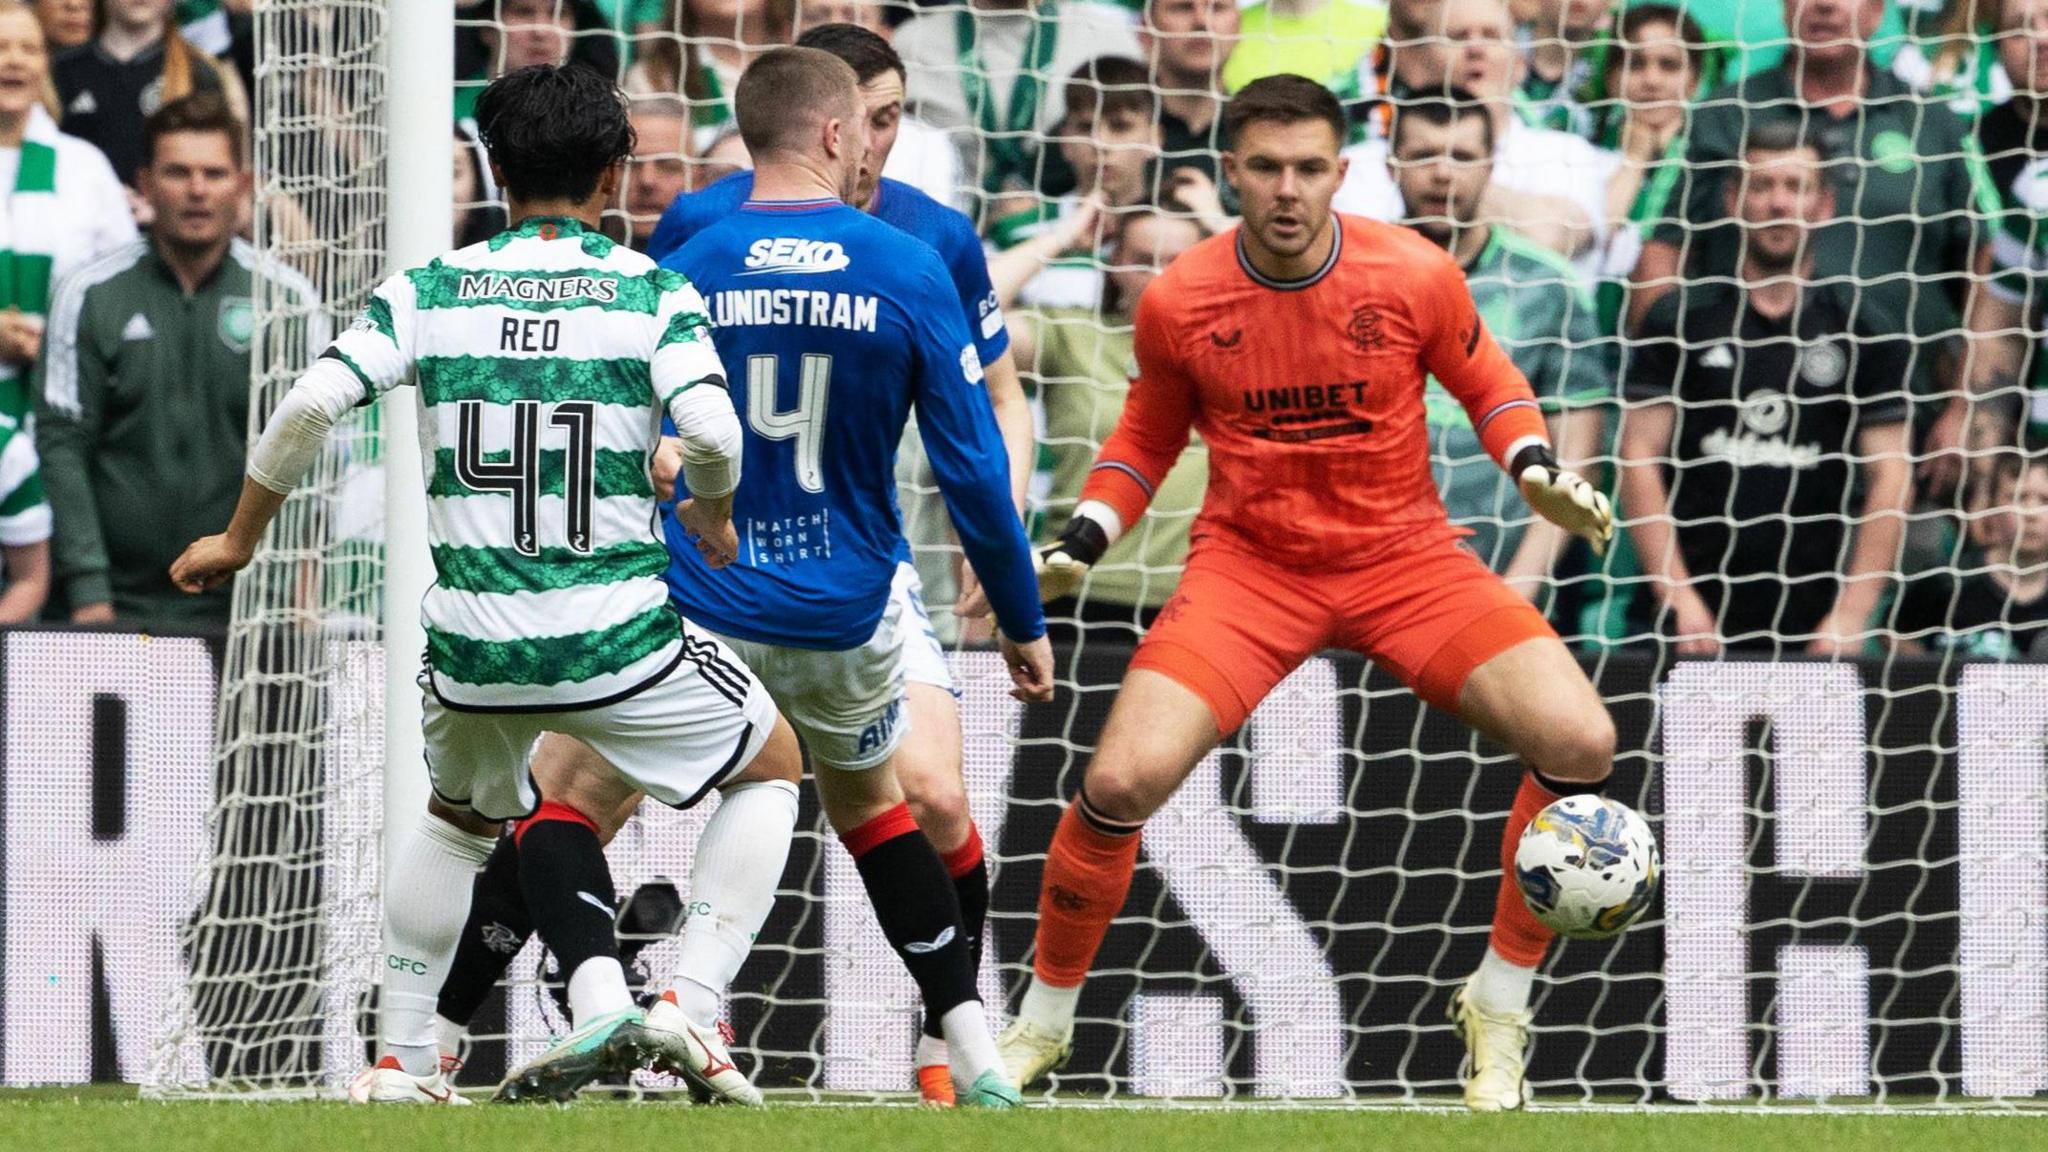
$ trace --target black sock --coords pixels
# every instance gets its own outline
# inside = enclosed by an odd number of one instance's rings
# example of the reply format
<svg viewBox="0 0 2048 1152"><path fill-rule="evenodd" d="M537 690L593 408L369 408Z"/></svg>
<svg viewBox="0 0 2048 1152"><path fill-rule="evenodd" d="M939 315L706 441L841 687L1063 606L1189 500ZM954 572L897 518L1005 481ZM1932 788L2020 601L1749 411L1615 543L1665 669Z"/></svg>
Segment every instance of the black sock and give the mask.
<svg viewBox="0 0 2048 1152"><path fill-rule="evenodd" d="M510 834L504 834L474 882L471 909L458 942L456 953L438 999L437 1014L466 1027L534 929L520 885L518 846Z"/></svg>
<svg viewBox="0 0 2048 1152"><path fill-rule="evenodd" d="M595 828L580 819L548 818L544 811L541 817L521 827L518 848L520 886L533 923L555 960L565 983L584 961L597 957L617 958L615 889Z"/></svg>
<svg viewBox="0 0 2048 1152"><path fill-rule="evenodd" d="M958 1004L978 999L968 940L962 926L958 897L938 853L908 815L907 808L900 806L842 837L854 859L886 939L901 958L920 990L927 1020L936 1021Z"/></svg>
<svg viewBox="0 0 2048 1152"><path fill-rule="evenodd" d="M962 925L968 939L970 968L977 980L983 952L989 897L987 868L985 859L978 859L969 871L951 878L961 913ZM928 1014L923 1025L924 1034L935 1039L943 1038L939 1019Z"/></svg>
<svg viewBox="0 0 2048 1152"><path fill-rule="evenodd" d="M1599 795L1604 794L1607 784L1606 779L1590 783L1565 782L1550 777L1531 767L1529 773L1538 785L1560 798L1582 794Z"/></svg>

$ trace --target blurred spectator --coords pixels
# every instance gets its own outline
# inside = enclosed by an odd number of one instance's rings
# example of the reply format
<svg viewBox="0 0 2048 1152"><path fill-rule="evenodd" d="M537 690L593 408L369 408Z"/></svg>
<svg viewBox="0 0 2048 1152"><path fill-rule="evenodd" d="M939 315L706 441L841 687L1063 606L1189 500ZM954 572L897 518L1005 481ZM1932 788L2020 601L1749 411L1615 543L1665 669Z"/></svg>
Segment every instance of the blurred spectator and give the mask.
<svg viewBox="0 0 2048 1152"><path fill-rule="evenodd" d="M1598 99L1601 78L1601 56L1608 43L1606 35L1613 24L1614 6L1604 0L1536 0L1533 19L1525 26L1526 49L1524 75L1519 87L1518 112L1532 124L1589 138L1594 135L1593 102Z"/></svg>
<svg viewBox="0 0 2048 1152"><path fill-rule="evenodd" d="M1641 562L1662 605L1661 629L1683 654L1710 654L1724 647L1799 651L1828 656L1858 653L1897 560L1910 482L1905 398L1899 386L1911 349L1898 328L1855 302L1856 286L1816 279L1809 241L1837 208L1823 153L1796 125L1773 117L1755 125L1740 153L1746 179L1723 186L1724 213L1740 221L1738 283L1713 282L1657 300L1629 351L1625 394L1637 402L1624 419L1622 504ZM1863 492L1860 510L1852 508L1852 492Z"/></svg>
<svg viewBox="0 0 2048 1152"><path fill-rule="evenodd" d="M1160 144L1159 103L1144 66L1133 59L1106 56L1083 64L1067 82L1062 96L1066 112L1054 135L1058 150L1075 175L1075 190L1055 199L1020 197L1027 207L1000 215L990 229L991 242L1001 253L990 264L1001 296L1005 279L1021 285L1013 293L1025 306L1091 308L1101 300L1102 276L1097 253L1106 246L1120 217L1116 210L1149 202L1156 178ZM1105 215L1092 210L1095 206L1110 209Z"/></svg>
<svg viewBox="0 0 2048 1152"><path fill-rule="evenodd" d="M177 28L171 0L101 0L99 31L91 41L55 57L51 68L61 108L61 128L99 147L123 184L133 188L142 157L143 120L160 106L194 93L222 93L234 117L246 123L246 102L235 74L185 40Z"/></svg>
<svg viewBox="0 0 2048 1152"><path fill-rule="evenodd" d="M94 0L35 0L34 7L35 15L41 26L50 52L55 53L82 45L92 38L94 15Z"/></svg>
<svg viewBox="0 0 2048 1152"><path fill-rule="evenodd" d="M1798 52L1794 41L1803 37L1791 15L1797 1L1782 5L1766 0L1685 0L1685 12L1701 26L1708 41L1719 46L1725 62L1725 80L1736 80L1780 66ZM1887 68L1905 41L1905 10L1919 0L1904 0L1898 3L1884 3L1868 35L1875 64Z"/></svg>
<svg viewBox="0 0 2048 1152"><path fill-rule="evenodd" d="M658 220L675 198L690 189L688 110L683 100L675 95L636 98L630 105L630 121L637 137L620 192L628 245L643 252Z"/></svg>
<svg viewBox="0 0 2048 1152"><path fill-rule="evenodd" d="M1991 222L1990 275L1974 285L1966 322L1971 335L1967 392L1955 394L1935 427L1931 448L1970 451L2009 441L2015 429L2003 426L2003 409L2016 408L2029 383L2024 374L2031 358L2037 382L2043 360L2036 349L2048 314L2048 193L2041 157L2048 154L2048 0L2009 0L2003 10L1999 54L2016 88L2009 101L1981 115L1974 128L1975 143L2000 204ZM1946 493L1960 481L1966 456L1931 452L1922 472L1936 490ZM2039 399L2027 406L2036 438L2040 438L2048 413Z"/></svg>
<svg viewBox="0 0 2048 1152"><path fill-rule="evenodd" d="M1647 2L1628 9L1622 17L1616 39L1606 57L1605 91L1612 97L1595 121L1596 140L1620 158L1605 188L1609 231L1596 288L1603 332L1617 332L1628 282L1649 232L1674 212L1673 195L1680 185L1685 145L1683 134L1688 103L1698 97L1706 75L1707 56L1698 27L1675 6Z"/></svg>
<svg viewBox="0 0 2048 1152"><path fill-rule="evenodd" d="M712 140L732 127L731 106L714 73L701 63L694 46L672 31L665 31L639 40L636 56L621 85L631 98L670 95L682 96L691 108L691 140L693 148L707 148Z"/></svg>
<svg viewBox="0 0 2048 1152"><path fill-rule="evenodd" d="M0 0L0 187L10 190L0 210L0 415L20 420L30 408L25 375L37 358L52 288L66 275L104 253L133 241L136 235L126 195L103 155L87 142L59 131L44 100L51 99L50 77L40 27L29 9L17 0Z"/></svg>
<svg viewBox="0 0 2048 1152"><path fill-rule="evenodd" d="M1036 380L1045 422L1042 444L1052 459L1050 487L1039 522L1042 537L1067 522L1098 450L1117 424L1128 390L1133 355L1131 318L1139 295L1174 258L1203 238L1194 221L1143 208L1127 216L1109 261L1102 308L1009 310L1012 300L1004 297L1016 359ZM1206 450L1196 437L1154 495L1142 522L1118 541L1092 569L1077 599L1047 606L1050 623L1074 617L1086 624L1127 628L1133 640L1173 591L1189 547L1188 533L1207 486Z"/></svg>
<svg viewBox="0 0 2048 1152"><path fill-rule="evenodd" d="M670 0L657 34L642 40L637 62L626 74L623 86L630 95L682 95L692 107L693 144L702 148L732 121L731 92L746 64L763 49L791 42L794 22L795 0Z"/></svg>
<svg viewBox="0 0 2048 1152"><path fill-rule="evenodd" d="M254 90L254 0L177 0L172 14L180 33L190 44L234 70L241 91L246 94Z"/></svg>
<svg viewBox="0 0 2048 1152"><path fill-rule="evenodd" d="M630 65L641 36L660 31L665 11L664 0L592 0L593 7L610 33L621 65Z"/></svg>
<svg viewBox="0 0 2048 1152"><path fill-rule="evenodd" d="M455 71L454 117L459 121L473 121L477 98L489 80L522 67L575 60L612 79L620 76L618 49L606 21L591 0L456 0L458 11Z"/></svg>
<svg viewBox="0 0 2048 1152"><path fill-rule="evenodd" d="M1226 95L1221 79L1239 40L1240 12L1233 0L1148 0L1137 36L1150 67L1151 83L1159 94L1162 167L1170 188L1182 168L1199 172L1213 189L1221 186L1220 153L1227 149L1220 114Z"/></svg>
<svg viewBox="0 0 2048 1152"><path fill-rule="evenodd" d="M1633 320L1683 279L1687 284L1732 275L1740 244L1724 188L1742 174L1739 154L1745 132L1766 124L1791 124L1834 159L1826 174L1843 214L1813 235L1814 274L1823 279L1849 276L1859 288L1856 305L1904 322L1914 338L1904 377L1922 394L1935 388L1940 355L1961 326L1961 307L1979 238L1973 214L1995 212L1996 204L1976 198L1963 125L1945 106L1920 100L1894 74L1874 68L1865 48L1884 10L1884 0L1785 0L1799 39L1781 65L1716 90L1691 112L1678 218L1658 226L1640 258L1628 310Z"/></svg>
<svg viewBox="0 0 2048 1152"><path fill-rule="evenodd" d="M1439 39L1428 42L1437 55L1435 90L1458 87L1485 104L1494 120L1496 139L1492 179L1481 216L1489 221L1506 224L1528 238L1572 258L1589 281L1594 275L1606 231L1605 182L1618 160L1582 137L1529 125L1515 113L1516 85L1521 65L1509 12L1504 0L1443 0L1436 17ZM1402 215L1401 197L1389 174L1385 139L1377 139L1346 149L1350 168L1334 203L1338 210L1395 221Z"/></svg>
<svg viewBox="0 0 2048 1152"><path fill-rule="evenodd" d="M1601 342L1592 298L1569 263L1504 226L1482 222L1478 213L1490 178L1494 131L1492 117L1465 94L1454 90L1448 96L1409 103L1394 115L1391 170L1404 202L1404 223L1450 252L1464 269L1479 316L1530 383L1546 414L1558 460L1582 473L1602 448L1603 406L1612 399L1611 366ZM1570 539L1563 530L1532 515L1517 488L1487 453L1462 406L1432 378L1424 396L1437 482L1452 523L1473 532L1468 542L1479 558L1531 601L1540 603Z"/></svg>
<svg viewBox="0 0 2048 1152"><path fill-rule="evenodd" d="M486 240L506 226L504 209L497 203L498 191L491 176L486 155L480 143L465 127L457 123L453 132L453 242L458 248Z"/></svg>
<svg viewBox="0 0 2048 1152"><path fill-rule="evenodd" d="M964 182L986 194L1041 187L1039 134L1050 132L1064 114L1063 102L1047 93L1047 87L1098 56L1140 57L1131 15L1125 11L1088 0L970 0L965 7L925 8L898 28L894 43L908 68L907 107L927 124L947 134L960 152Z"/></svg>
<svg viewBox="0 0 2048 1152"><path fill-rule="evenodd" d="M2001 19L2001 11L2012 7L1997 0L1946 0L1931 6L1900 5L1908 26L1909 37L1891 63L1891 70L1915 90L1948 98L1950 110L1967 120L2010 98L2013 90L2008 70L2000 58L1998 33L2013 26L2009 12Z"/></svg>
<svg viewBox="0 0 2048 1152"><path fill-rule="evenodd" d="M1963 659L1998 660L2048 656L2048 461L2028 459L2017 453L2000 453L1973 485L1967 501L1970 510L1966 547L1957 565L1932 570L1911 578L1901 596L1895 620L1904 652L1924 649L1955 654Z"/></svg>
<svg viewBox="0 0 2048 1152"><path fill-rule="evenodd" d="M40 618L50 590L50 540L53 518L45 496L33 439L21 419L0 413L0 574L4 574L5 588L0 593L0 625L28 624Z"/></svg>
<svg viewBox="0 0 2048 1152"><path fill-rule="evenodd" d="M1257 0L1243 8L1240 40L1223 74L1224 87L1232 93L1259 77L1281 73L1304 75L1330 88L1348 105L1363 96L1360 67L1388 28L1388 8L1368 0Z"/></svg>
<svg viewBox="0 0 2048 1152"><path fill-rule="evenodd" d="M895 25L908 17L911 11L910 5L889 0L796 0L793 27L796 35L825 24L842 23L852 24L892 40Z"/></svg>
<svg viewBox="0 0 2048 1152"><path fill-rule="evenodd" d="M725 130L715 137L695 164L693 186L704 187L734 173L752 169L751 158L735 126Z"/></svg>
<svg viewBox="0 0 2048 1152"><path fill-rule="evenodd" d="M145 628L168 623L227 623L229 589L190 598L171 586L166 571L182 540L222 530L239 496L249 431L250 355L254 326L252 287L261 256L232 233L252 183L243 163L243 129L217 92L163 105L145 124L140 185L157 218L151 238L115 250L64 280L54 299L43 358L36 369L37 438L58 530L53 550L65 608L76 622L126 621ZM270 265L261 274L310 313L319 313L311 285L290 269ZM306 343L325 344L309 331Z"/></svg>

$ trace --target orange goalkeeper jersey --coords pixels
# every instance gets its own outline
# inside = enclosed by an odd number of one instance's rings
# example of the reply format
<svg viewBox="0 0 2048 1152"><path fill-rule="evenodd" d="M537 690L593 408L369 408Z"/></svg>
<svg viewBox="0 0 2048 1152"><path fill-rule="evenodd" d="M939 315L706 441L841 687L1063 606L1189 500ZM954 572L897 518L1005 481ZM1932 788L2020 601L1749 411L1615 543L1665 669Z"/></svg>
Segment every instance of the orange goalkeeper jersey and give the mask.
<svg viewBox="0 0 2048 1152"><path fill-rule="evenodd" d="M1132 527L1188 442L1190 427L1200 431L1209 451L1209 487L1192 536L1219 535L1292 567L1397 555L1455 538L1431 475L1424 384L1431 373L1462 403L1497 462L1527 437L1549 440L1529 383L1481 325L1461 270L1447 253L1412 230L1340 214L1338 242L1323 269L1301 282L1275 282L1259 274L1241 254L1234 231L1211 238L1184 253L1145 291L1136 309L1136 375L1119 423L1097 457L1082 496L1107 503Z"/></svg>

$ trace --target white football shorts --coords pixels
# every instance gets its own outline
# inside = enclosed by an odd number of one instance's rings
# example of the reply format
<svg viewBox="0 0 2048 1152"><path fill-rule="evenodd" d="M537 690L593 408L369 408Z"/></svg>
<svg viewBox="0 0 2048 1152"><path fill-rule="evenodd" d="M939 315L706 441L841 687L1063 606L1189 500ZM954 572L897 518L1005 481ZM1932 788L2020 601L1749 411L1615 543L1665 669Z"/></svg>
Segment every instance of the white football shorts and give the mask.
<svg viewBox="0 0 2048 1152"><path fill-rule="evenodd" d="M533 813L539 802L527 767L531 751L542 732L558 732L586 743L643 792L673 807L687 808L752 762L772 733L777 711L767 688L724 643L686 620L677 662L657 681L618 701L573 711L466 711L445 706L423 681L426 758L433 790L442 802L492 820L516 819Z"/></svg>

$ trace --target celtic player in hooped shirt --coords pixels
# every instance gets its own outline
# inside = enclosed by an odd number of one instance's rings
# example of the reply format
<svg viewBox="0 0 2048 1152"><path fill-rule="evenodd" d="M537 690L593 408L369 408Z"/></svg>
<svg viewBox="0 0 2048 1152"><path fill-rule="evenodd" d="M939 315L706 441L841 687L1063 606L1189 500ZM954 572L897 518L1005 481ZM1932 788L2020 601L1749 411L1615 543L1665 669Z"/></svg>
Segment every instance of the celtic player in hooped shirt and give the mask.
<svg viewBox="0 0 2048 1152"><path fill-rule="evenodd" d="M1611 771L1614 727L1595 689L1541 615L1461 546L1437 496L1430 469L1423 385L1431 374L1466 407L1480 440L1539 514L1601 547L1613 532L1605 499L1555 461L1531 387L1482 326L1456 262L1411 230L1331 213L1346 122L1334 95L1303 76L1279 75L1248 83L1227 105L1225 170L1243 205L1243 226L1185 251L1141 296L1135 318L1136 375L1116 429L1099 453L1071 522L1041 554L1041 594L1060 596L1142 512L1196 429L1209 450L1210 482L1181 582L1135 653L1082 784L1052 839L1043 873L1032 981L1000 1048L1020 1085L1057 1067L1069 1045L1082 984L1132 881L1142 825L1279 681L1319 649L1341 646L1368 654L1425 700L1511 748L1527 767L1503 841L1507 859L1531 818L1560 794L1598 791ZM1522 1106L1530 982L1551 938L1522 901L1509 869L1498 892L1488 956L1453 1002L1473 1062L1466 1103L1483 1111Z"/></svg>
<svg viewBox="0 0 2048 1152"><path fill-rule="evenodd" d="M725 796L700 839L691 899L718 912L686 924L678 979L721 989L738 967L727 941L751 939L770 908L796 817L797 741L760 684L727 647L673 612L661 574L668 562L648 468L664 413L684 440L684 477L693 498L679 511L709 563L730 563L737 545L729 514L740 471L740 430L698 293L683 279L596 232L633 145L622 96L588 69L538 66L509 73L486 89L477 108L485 142L510 199L512 229L384 281L361 317L295 382L252 451L240 504L226 533L196 541L172 567L173 580L190 592L218 585L248 563L265 528L316 458L335 419L417 374L435 582L421 606L427 638L424 733L433 794L427 817L395 845L386 889L380 1058L350 1089L357 1102L461 1103L439 1069L434 1004L470 904L473 874L492 852L502 822L519 821L521 882L536 926L567 977L573 1032L501 1086L501 1097L566 1099L590 1079L652 1062L675 1073L735 1077L719 1033L673 1014L644 1019L629 994L613 933L613 885L589 814L534 794L526 757L541 732L569 733L600 751L633 786L669 804L688 807L716 787Z"/></svg>

